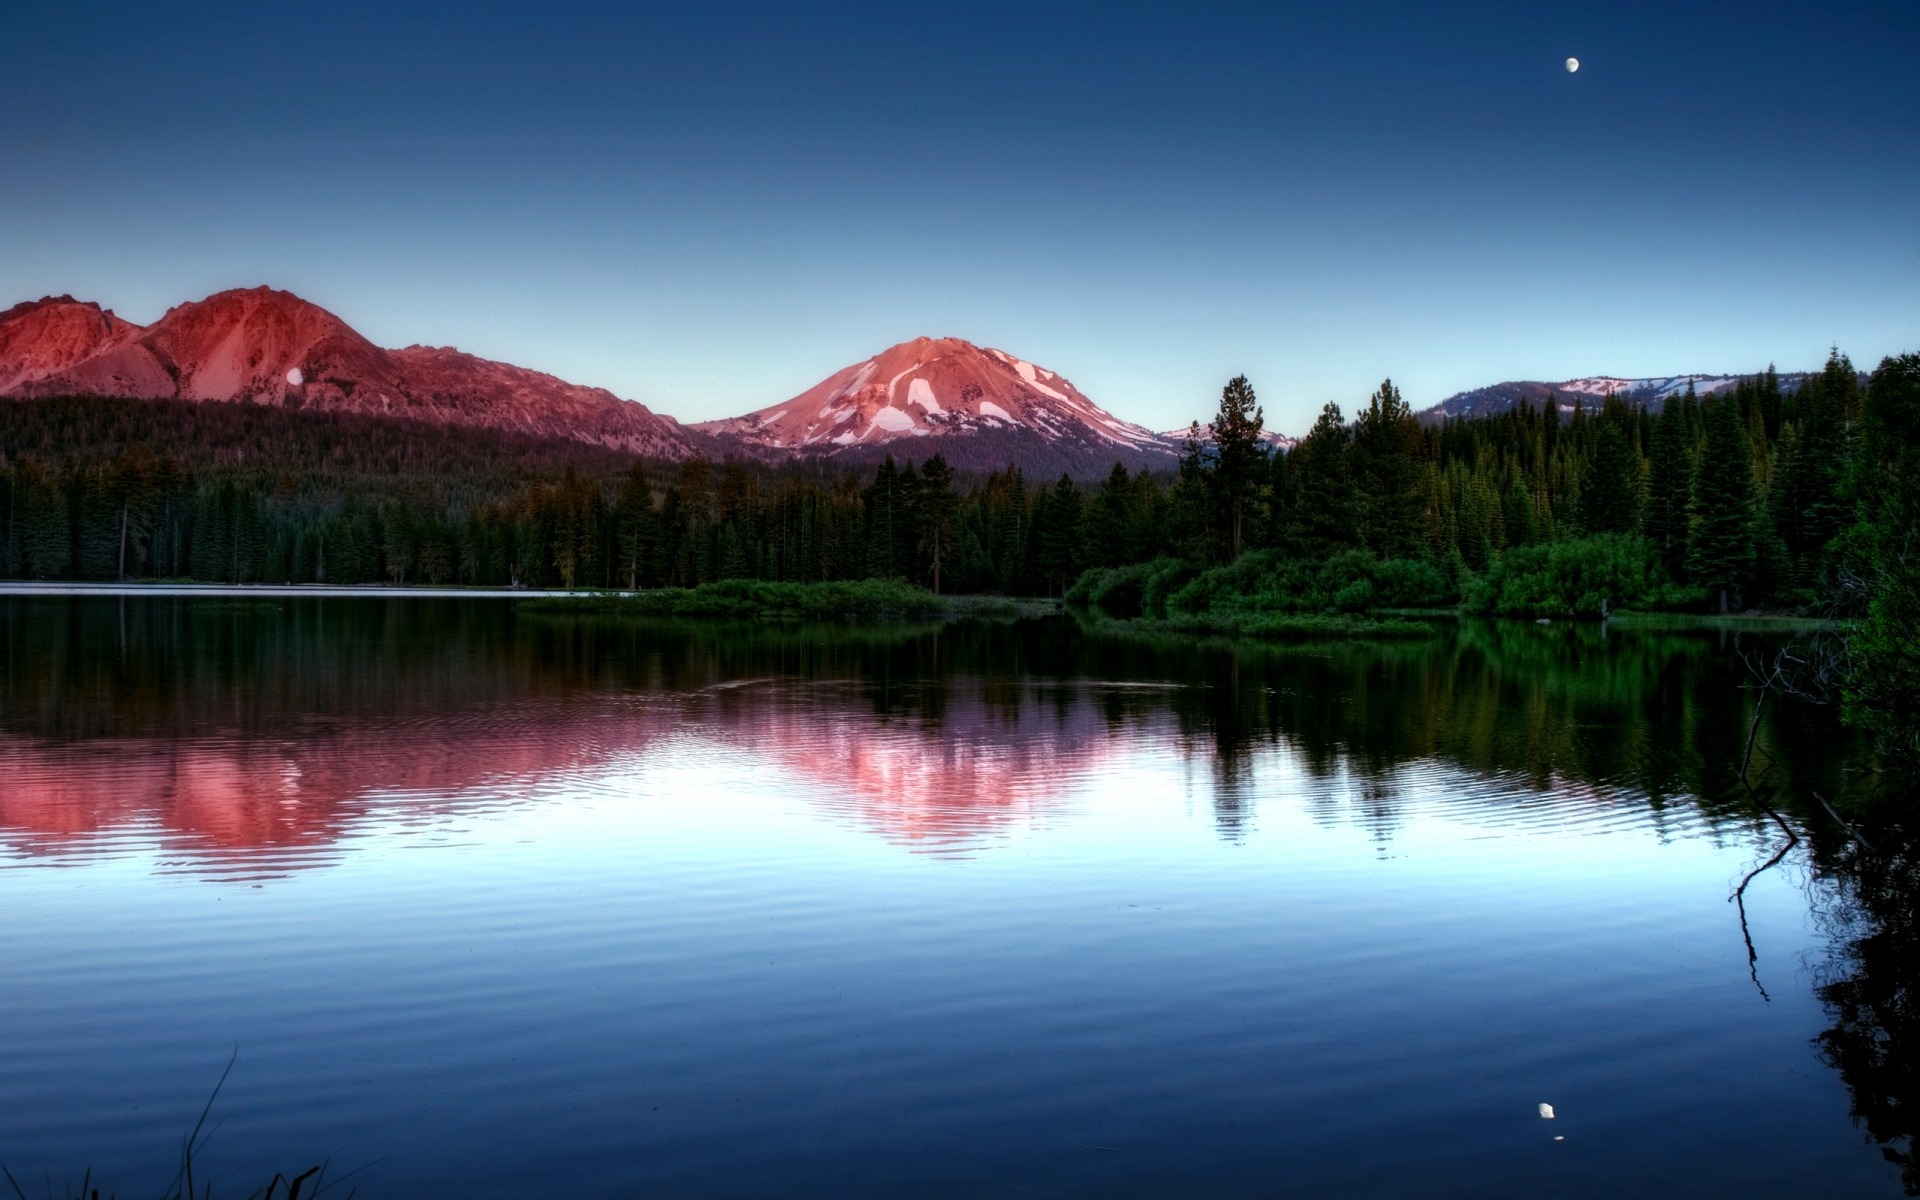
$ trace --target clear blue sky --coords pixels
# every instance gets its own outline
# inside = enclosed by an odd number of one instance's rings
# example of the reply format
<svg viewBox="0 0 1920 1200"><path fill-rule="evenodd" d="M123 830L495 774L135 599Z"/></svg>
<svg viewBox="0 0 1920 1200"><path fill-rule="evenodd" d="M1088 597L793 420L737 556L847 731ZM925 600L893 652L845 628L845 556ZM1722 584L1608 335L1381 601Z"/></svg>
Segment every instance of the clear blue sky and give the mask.
<svg viewBox="0 0 1920 1200"><path fill-rule="evenodd" d="M1326 399L1351 407L1388 374L1418 406L1499 379L1805 367L1836 343L1865 363L1920 344L1920 5L1878 4L910 4L434 5L15 5L0 11L0 304L67 291L148 323L173 302L264 282L333 309L376 342L448 344L612 389L688 420L732 414L784 398L893 342L926 333L996 345L1057 370L1120 415L1166 429L1207 414L1227 376L1249 374L1275 427L1299 433Z"/></svg>

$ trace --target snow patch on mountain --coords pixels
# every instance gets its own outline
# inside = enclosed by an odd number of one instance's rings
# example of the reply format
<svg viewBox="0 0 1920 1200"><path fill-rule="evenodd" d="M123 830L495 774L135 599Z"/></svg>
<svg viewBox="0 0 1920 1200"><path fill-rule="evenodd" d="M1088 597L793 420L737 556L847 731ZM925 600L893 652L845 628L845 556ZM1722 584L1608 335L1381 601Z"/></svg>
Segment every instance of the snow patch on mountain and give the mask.
<svg viewBox="0 0 1920 1200"><path fill-rule="evenodd" d="M923 338L903 343L828 378L793 399L737 418L703 423L695 429L769 451L813 446L818 452L843 453L857 448L864 454L902 438L931 438L950 461L1001 467L1011 462L1050 472L1103 473L1118 459L1131 466L1172 466L1176 455L1151 431L1114 418L1078 391L1066 378L999 349L978 347L957 338ZM850 418L862 432L852 438L835 427Z"/></svg>

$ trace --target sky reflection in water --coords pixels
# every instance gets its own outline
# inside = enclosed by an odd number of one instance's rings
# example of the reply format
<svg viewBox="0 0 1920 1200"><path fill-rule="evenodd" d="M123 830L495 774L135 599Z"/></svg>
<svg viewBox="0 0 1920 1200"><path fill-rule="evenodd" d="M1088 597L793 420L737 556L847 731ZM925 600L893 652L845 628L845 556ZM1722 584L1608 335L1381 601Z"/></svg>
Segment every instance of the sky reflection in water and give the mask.
<svg viewBox="0 0 1920 1200"><path fill-rule="evenodd" d="M1900 1194L1899 1176L1848 1123L1849 1090L1811 1042L1828 1024L1807 974L1825 946L1798 867L1755 884L1749 905L1772 1002L1755 994L1726 888L1772 843L1732 796L1724 743L1742 733L1736 664L1713 638L1473 626L1430 646L1261 653L1090 638L1067 623L880 632L648 626L519 618L500 602L306 602L261 607L33 602L8 610L0 757L5 947L1 1162L108 1170L123 1192L164 1174L169 1147L235 1043L241 1048L214 1167L252 1174L323 1156L371 1167L365 1194L641 1189L672 1195L1419 1194ZM1801 786L1843 765L1838 733L1798 713L1766 731L1781 781Z"/></svg>

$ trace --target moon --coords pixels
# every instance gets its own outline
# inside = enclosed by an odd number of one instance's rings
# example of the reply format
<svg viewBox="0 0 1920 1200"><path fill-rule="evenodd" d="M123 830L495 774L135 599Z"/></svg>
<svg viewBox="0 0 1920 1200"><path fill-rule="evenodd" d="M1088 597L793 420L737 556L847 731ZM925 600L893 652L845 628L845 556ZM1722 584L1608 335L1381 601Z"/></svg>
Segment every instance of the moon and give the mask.
<svg viewBox="0 0 1920 1200"><path fill-rule="evenodd" d="M1577 72L1580 66L1579 60L1573 56L1566 59L1566 70L1570 73Z"/></svg>
<svg viewBox="0 0 1920 1200"><path fill-rule="evenodd" d="M303 384L304 380L304 375L300 367L294 367L286 373L286 381L291 385L299 386Z"/></svg>

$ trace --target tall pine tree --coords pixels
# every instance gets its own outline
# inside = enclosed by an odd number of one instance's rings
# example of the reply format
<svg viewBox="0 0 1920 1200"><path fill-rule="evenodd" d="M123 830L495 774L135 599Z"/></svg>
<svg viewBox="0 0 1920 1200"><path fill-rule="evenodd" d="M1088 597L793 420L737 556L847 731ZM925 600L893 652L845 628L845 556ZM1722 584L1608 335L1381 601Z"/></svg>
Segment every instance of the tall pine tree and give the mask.
<svg viewBox="0 0 1920 1200"><path fill-rule="evenodd" d="M1216 418L1208 425L1212 435L1211 475L1228 561L1237 560L1245 544L1248 524L1256 515L1267 473L1267 448L1260 439L1264 411L1258 407L1255 393L1244 374L1230 380L1223 389Z"/></svg>
<svg viewBox="0 0 1920 1200"><path fill-rule="evenodd" d="M1717 594L1720 612L1742 608L1742 590L1752 581L1755 562L1753 523L1755 499L1752 458L1738 404L1728 397L1704 403L1705 435L1694 488L1689 569L1694 580Z"/></svg>
<svg viewBox="0 0 1920 1200"><path fill-rule="evenodd" d="M1678 578L1686 566L1690 536L1691 481L1693 477L1687 414L1677 397L1669 399L1653 426L1648 467L1648 494L1644 514L1644 531L1672 575Z"/></svg>

